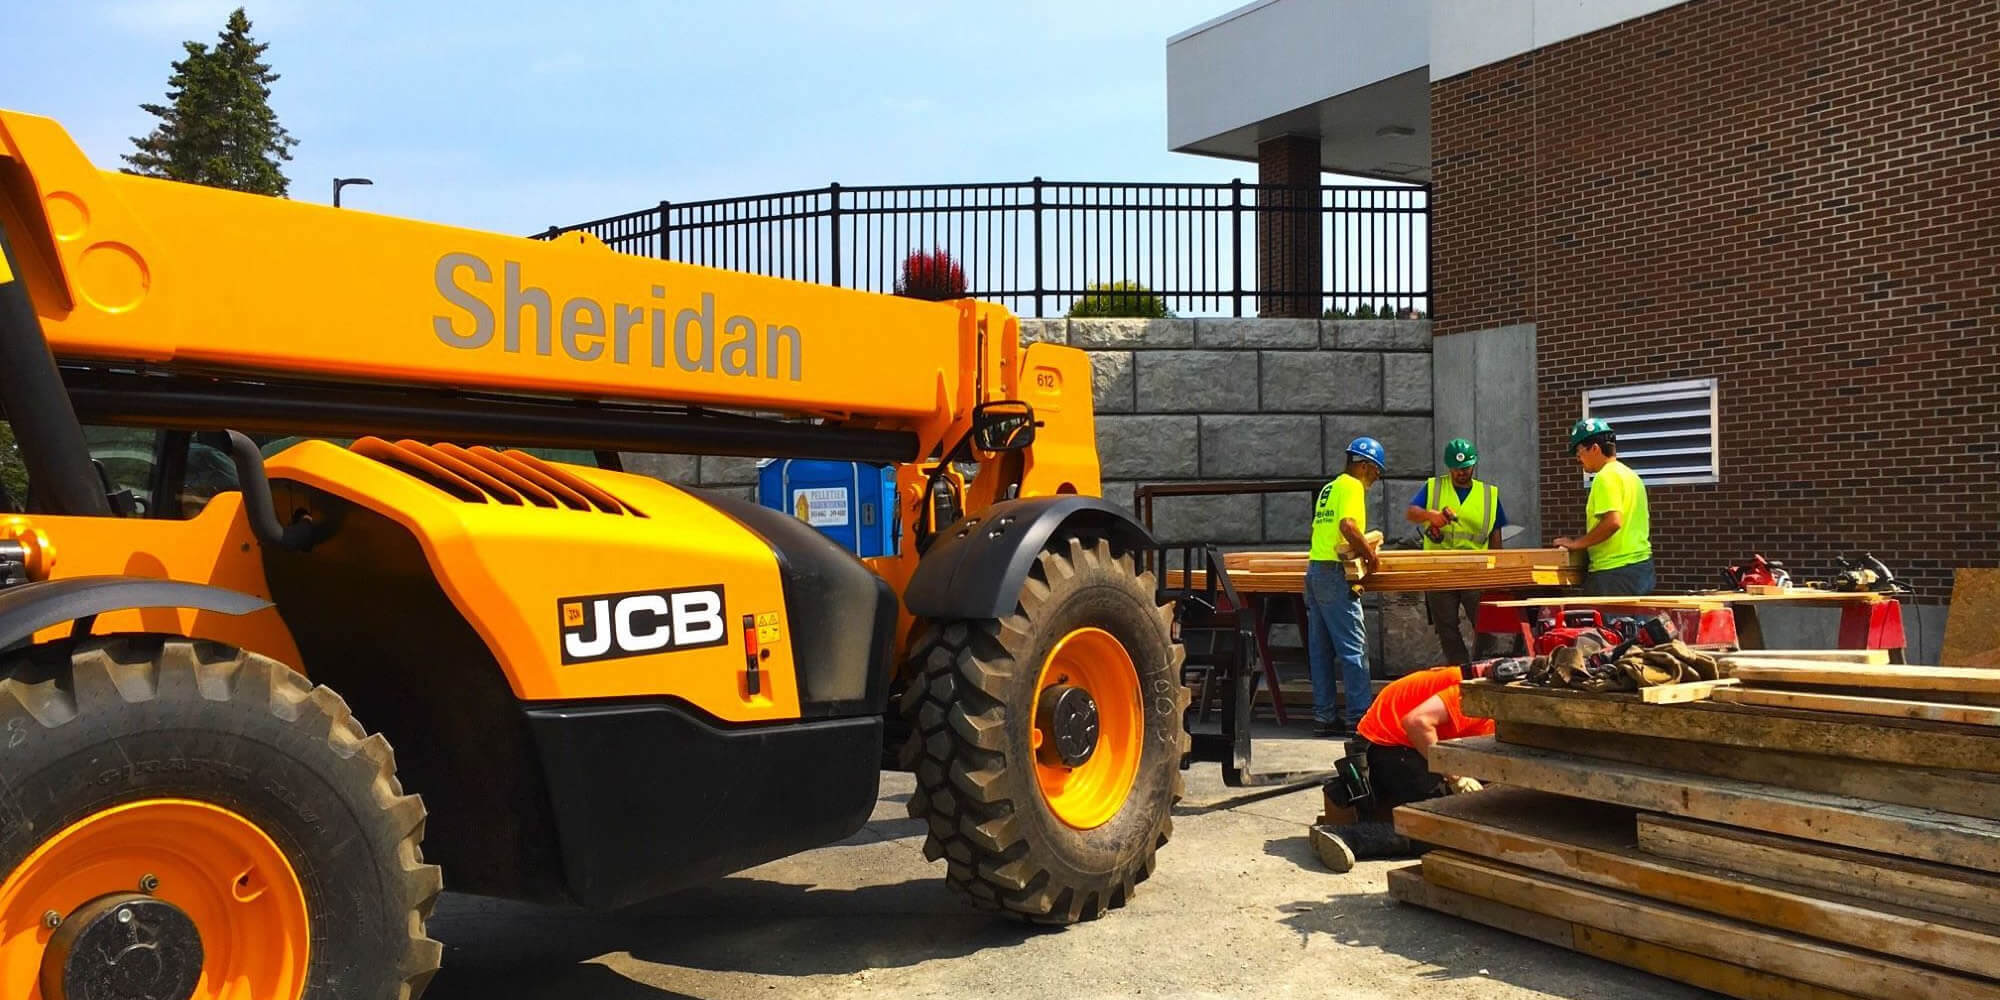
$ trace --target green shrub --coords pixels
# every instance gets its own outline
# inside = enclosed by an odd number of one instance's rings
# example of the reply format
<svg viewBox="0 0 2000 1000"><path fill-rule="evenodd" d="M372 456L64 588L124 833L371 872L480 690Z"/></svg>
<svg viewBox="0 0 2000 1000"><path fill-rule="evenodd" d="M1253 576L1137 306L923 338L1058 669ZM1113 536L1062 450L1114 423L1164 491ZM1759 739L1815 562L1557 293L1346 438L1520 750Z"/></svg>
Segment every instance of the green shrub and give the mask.
<svg viewBox="0 0 2000 1000"><path fill-rule="evenodd" d="M1155 294L1145 285L1129 281L1115 281L1106 283L1094 283L1087 286L1087 294L1075 301L1067 313L1068 317L1111 317L1166 318L1173 315L1161 297Z"/></svg>

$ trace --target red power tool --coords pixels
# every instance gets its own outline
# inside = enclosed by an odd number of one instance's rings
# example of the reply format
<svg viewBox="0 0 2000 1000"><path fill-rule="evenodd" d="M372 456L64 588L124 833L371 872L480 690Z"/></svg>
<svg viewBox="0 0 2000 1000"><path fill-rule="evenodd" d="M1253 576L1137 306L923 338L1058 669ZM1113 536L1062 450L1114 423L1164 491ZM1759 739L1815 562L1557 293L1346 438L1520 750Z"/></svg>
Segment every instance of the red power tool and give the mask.
<svg viewBox="0 0 2000 1000"><path fill-rule="evenodd" d="M1588 635L1600 639L1604 647L1616 647L1622 640L1618 633L1607 626L1600 612L1594 609L1564 610L1560 621L1547 624L1535 635L1534 655L1549 655L1556 649L1574 645L1579 638Z"/></svg>
<svg viewBox="0 0 2000 1000"><path fill-rule="evenodd" d="M1722 568L1721 574L1727 588L1734 591L1742 591L1752 586L1783 586L1789 583L1789 575L1781 562L1768 561L1760 554L1754 554L1748 563Z"/></svg>

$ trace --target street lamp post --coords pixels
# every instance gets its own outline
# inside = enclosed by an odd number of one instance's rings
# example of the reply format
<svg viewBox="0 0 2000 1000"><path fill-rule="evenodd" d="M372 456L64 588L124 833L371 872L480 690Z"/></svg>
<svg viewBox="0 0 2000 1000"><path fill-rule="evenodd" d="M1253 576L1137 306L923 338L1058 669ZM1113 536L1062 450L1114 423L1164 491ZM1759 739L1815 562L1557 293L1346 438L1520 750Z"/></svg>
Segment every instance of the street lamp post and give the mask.
<svg viewBox="0 0 2000 1000"><path fill-rule="evenodd" d="M334 207L341 207L341 191L343 187L350 185L372 185L372 179L356 177L358 178L334 178L333 183L333 199L332 203Z"/></svg>

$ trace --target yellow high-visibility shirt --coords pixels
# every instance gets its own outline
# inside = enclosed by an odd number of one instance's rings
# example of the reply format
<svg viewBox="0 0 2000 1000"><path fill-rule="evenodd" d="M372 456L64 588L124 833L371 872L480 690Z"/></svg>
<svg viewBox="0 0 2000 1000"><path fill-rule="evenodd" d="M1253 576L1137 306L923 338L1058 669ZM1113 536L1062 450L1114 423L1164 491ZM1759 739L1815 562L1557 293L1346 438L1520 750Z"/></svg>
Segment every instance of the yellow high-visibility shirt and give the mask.
<svg viewBox="0 0 2000 1000"><path fill-rule="evenodd" d="M1595 571L1614 569L1651 559L1649 514L1646 489L1640 477L1627 466L1614 458L1595 475L1588 497L1585 531L1593 529L1604 514L1615 511L1621 515L1622 526L1606 540L1588 549L1589 569Z"/></svg>
<svg viewBox="0 0 2000 1000"><path fill-rule="evenodd" d="M1309 559L1313 561L1338 561L1337 550L1344 540L1339 527L1342 521L1350 518L1354 520L1358 531L1365 535L1367 530L1366 488L1359 479L1349 474L1343 473L1323 487L1317 497L1313 517Z"/></svg>

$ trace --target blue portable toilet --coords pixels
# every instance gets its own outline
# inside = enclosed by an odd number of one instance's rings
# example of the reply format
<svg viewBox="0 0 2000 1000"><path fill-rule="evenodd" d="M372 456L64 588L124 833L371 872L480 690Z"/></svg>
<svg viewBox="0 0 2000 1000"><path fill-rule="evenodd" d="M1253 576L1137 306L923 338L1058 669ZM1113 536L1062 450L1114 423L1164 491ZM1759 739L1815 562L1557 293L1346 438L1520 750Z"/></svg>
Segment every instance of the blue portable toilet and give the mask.
<svg viewBox="0 0 2000 1000"><path fill-rule="evenodd" d="M793 515L860 557L890 556L899 551L899 525L897 516L895 467L865 463L802 459L760 459L757 496L759 505Z"/></svg>

